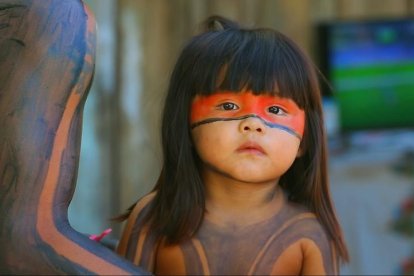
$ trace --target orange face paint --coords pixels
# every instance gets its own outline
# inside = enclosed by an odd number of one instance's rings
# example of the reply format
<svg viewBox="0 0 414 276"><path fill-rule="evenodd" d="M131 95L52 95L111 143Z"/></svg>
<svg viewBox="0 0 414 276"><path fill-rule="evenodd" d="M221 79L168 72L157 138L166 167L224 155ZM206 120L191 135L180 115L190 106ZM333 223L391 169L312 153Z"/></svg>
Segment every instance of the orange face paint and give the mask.
<svg viewBox="0 0 414 276"><path fill-rule="evenodd" d="M278 128L286 131L301 139L304 131L305 119L305 114L303 110L299 108L293 100L276 96L266 95L255 95L250 91L239 93L225 91L207 96L197 95L192 103L190 121L191 129L200 125L219 121L242 120L249 117L255 117L261 120L267 126L271 128Z"/></svg>

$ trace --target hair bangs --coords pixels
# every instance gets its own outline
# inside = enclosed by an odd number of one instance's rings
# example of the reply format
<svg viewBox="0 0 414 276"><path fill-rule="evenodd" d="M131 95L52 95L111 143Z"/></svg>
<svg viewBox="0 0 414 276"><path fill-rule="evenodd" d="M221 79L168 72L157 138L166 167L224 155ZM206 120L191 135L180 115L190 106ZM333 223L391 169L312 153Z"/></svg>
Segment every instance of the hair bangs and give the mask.
<svg viewBox="0 0 414 276"><path fill-rule="evenodd" d="M305 58L301 56L301 52L284 35L263 29L253 32L248 30L233 29L220 32L216 32L196 38L194 42L195 48L202 47L194 52L198 57L191 70L194 86L193 94L209 95L219 91L232 91L237 92L250 90L255 94L265 94L276 95L293 99L302 109L308 102L303 91L309 90L308 65Z"/></svg>

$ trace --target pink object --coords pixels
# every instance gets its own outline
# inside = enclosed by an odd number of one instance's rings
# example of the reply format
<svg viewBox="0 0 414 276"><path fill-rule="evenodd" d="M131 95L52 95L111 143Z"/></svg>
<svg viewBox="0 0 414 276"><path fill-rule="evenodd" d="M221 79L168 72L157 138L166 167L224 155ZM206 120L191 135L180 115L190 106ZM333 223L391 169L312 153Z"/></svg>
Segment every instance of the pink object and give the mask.
<svg viewBox="0 0 414 276"><path fill-rule="evenodd" d="M89 237L90 239L98 242L107 235L113 231L111 230L113 229L109 228L105 230L99 235L90 235Z"/></svg>

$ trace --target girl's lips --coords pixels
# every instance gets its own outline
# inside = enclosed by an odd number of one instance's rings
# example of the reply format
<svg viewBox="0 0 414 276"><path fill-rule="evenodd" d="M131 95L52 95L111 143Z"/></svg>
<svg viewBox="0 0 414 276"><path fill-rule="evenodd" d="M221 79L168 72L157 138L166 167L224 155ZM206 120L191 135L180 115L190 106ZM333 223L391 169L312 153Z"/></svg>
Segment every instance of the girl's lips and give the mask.
<svg viewBox="0 0 414 276"><path fill-rule="evenodd" d="M249 142L244 143L239 147L237 148L237 152L246 152L258 154L265 154L265 152L263 148L258 144L254 142L249 141Z"/></svg>

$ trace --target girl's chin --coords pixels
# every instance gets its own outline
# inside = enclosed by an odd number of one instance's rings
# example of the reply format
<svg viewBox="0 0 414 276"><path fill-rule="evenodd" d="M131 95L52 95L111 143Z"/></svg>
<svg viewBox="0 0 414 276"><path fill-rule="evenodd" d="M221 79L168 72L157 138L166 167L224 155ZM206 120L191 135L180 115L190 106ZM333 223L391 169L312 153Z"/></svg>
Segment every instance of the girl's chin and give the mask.
<svg viewBox="0 0 414 276"><path fill-rule="evenodd" d="M256 185L261 184L274 184L278 182L279 177L273 176L265 177L261 174L252 174L245 173L241 174L232 174L228 177L235 181L247 184L252 184Z"/></svg>

